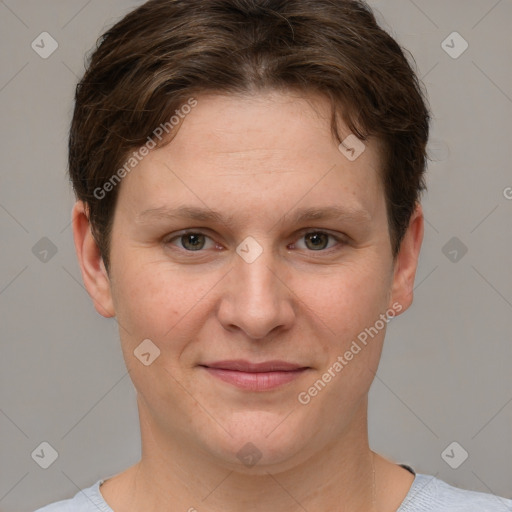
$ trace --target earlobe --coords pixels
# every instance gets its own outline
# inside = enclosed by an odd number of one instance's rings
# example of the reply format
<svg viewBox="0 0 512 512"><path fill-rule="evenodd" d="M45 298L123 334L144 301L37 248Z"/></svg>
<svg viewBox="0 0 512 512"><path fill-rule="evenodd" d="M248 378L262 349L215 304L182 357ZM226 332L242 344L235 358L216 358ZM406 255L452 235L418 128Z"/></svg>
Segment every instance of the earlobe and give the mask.
<svg viewBox="0 0 512 512"><path fill-rule="evenodd" d="M408 227L401 244L400 251L396 258L394 269L393 283L390 304L397 302L402 306L402 312L409 308L413 300L414 283L424 231L424 217L421 204L417 203Z"/></svg>
<svg viewBox="0 0 512 512"><path fill-rule="evenodd" d="M74 242L84 284L93 301L95 309L103 316L108 318L115 316L115 311L112 298L111 285L109 277L106 271L100 251L91 231L88 214L88 209L83 201L77 201L74 206L72 212L72 222Z"/></svg>

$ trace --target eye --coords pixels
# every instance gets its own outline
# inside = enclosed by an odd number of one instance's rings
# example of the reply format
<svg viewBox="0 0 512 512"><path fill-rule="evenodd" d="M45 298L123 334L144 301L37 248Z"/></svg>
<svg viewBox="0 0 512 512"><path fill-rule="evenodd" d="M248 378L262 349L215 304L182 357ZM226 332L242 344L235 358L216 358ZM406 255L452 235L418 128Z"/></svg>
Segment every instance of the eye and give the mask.
<svg viewBox="0 0 512 512"><path fill-rule="evenodd" d="M322 251L343 243L343 240L331 234L321 231L310 231L302 234L300 240L304 239L305 243L305 248L312 251ZM329 239L335 242L329 245ZM303 249L304 247L297 247ZM294 246L297 244L291 244Z"/></svg>
<svg viewBox="0 0 512 512"><path fill-rule="evenodd" d="M176 241L179 242L178 247L187 251L191 252L195 252L200 251L206 248L211 248L211 247L215 245L211 239L206 235L202 233L198 232L187 232L179 235L174 236L164 241L165 245L166 244L176 245L172 242ZM211 244L209 247L206 247L208 239Z"/></svg>
<svg viewBox="0 0 512 512"><path fill-rule="evenodd" d="M342 245L347 242L343 239L323 231L308 231L301 234L298 242L288 245L288 248L312 251L316 252L327 251L336 247L336 245ZM211 249L217 247L216 243L208 236L203 233L195 231L188 231L175 235L164 240L164 244L176 246L180 249L189 252L200 252L206 249Z"/></svg>

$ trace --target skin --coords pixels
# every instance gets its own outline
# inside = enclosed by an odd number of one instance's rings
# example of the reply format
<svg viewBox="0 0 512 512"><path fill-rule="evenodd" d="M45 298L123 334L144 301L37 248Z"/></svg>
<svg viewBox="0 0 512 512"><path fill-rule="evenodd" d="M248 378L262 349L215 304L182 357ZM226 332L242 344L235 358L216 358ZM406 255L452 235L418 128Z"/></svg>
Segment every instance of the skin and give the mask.
<svg viewBox="0 0 512 512"><path fill-rule="evenodd" d="M99 314L118 319L123 356L136 390L141 428L142 456L140 462L101 485L103 497L115 512L162 510L235 511L244 510L272 512L343 510L371 511L374 464L378 511L396 511L414 480L409 472L369 449L367 429L367 395L380 359L385 327L306 405L299 403L297 394L308 390L349 347L354 339L398 302L403 313L412 303L414 281L423 234L423 212L417 205L397 258L393 261L383 189L379 175L380 147L376 139L367 140L365 151L352 163L340 151L330 132L330 104L320 96L268 91L248 96L198 95L198 105L187 115L170 145L151 151L122 182L113 224L110 274L106 271L89 226L86 207L78 200L73 210L74 240L84 282ZM256 362L278 359L310 367L295 380L273 390L261 392L242 390L213 377L199 364L236 358ZM207 208L233 218L231 222L162 218L137 219L145 209L185 205ZM358 218L293 221L295 210L328 205L367 212ZM161 354L147 367L133 355L143 339L151 339ZM249 264L235 250L250 235L264 251ZM256 446L262 457L252 468L243 464L235 455L248 441ZM201 251L190 251L190 238L177 236L189 228L206 235ZM340 238L321 239L318 249L305 235L320 231ZM347 127L340 123L341 135L350 135Z"/></svg>

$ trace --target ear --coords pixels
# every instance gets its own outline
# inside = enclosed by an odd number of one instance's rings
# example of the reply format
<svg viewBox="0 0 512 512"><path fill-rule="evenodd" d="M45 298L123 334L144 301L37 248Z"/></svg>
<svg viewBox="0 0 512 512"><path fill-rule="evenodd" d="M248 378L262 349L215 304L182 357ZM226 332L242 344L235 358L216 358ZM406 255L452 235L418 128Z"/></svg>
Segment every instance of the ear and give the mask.
<svg viewBox="0 0 512 512"><path fill-rule="evenodd" d="M74 242L84 284L93 301L95 309L103 316L108 318L115 316L115 312L112 297L110 279L106 271L99 248L92 234L89 221L88 210L83 201L77 201L72 210L72 222Z"/></svg>
<svg viewBox="0 0 512 512"><path fill-rule="evenodd" d="M413 293L415 276L418 264L419 256L424 234L424 217L421 204L417 203L408 227L401 244L400 250L395 261L390 305L397 302L402 306L401 313L409 308L413 300Z"/></svg>

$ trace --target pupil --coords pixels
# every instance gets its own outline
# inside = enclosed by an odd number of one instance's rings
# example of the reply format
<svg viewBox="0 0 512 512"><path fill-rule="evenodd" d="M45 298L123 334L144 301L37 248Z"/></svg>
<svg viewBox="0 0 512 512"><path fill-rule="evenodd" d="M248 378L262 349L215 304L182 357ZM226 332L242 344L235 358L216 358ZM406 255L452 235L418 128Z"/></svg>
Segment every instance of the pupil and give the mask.
<svg viewBox="0 0 512 512"><path fill-rule="evenodd" d="M315 233L307 236L307 240L313 243L313 248L317 249L320 247L325 248L326 244L327 238L326 234L322 233Z"/></svg>
<svg viewBox="0 0 512 512"><path fill-rule="evenodd" d="M186 243L184 243L184 246L187 247L194 249L200 249L204 246L204 240L202 244L201 243L201 239L202 235L198 234L186 234L188 235L184 235Z"/></svg>

